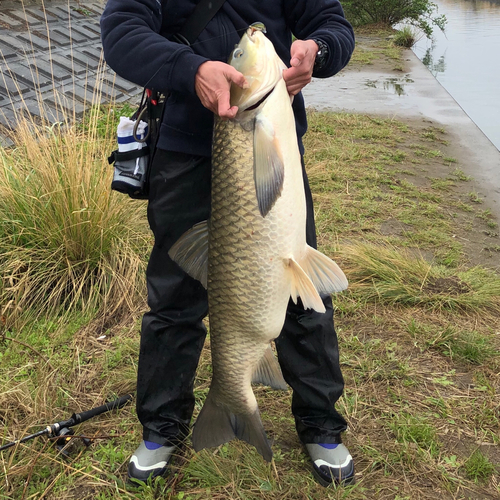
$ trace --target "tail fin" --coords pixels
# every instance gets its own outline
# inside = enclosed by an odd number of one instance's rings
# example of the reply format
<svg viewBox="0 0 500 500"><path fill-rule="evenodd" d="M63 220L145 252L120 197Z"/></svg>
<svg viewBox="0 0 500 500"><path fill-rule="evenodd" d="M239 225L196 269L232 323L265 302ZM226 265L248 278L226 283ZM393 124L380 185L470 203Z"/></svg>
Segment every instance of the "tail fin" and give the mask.
<svg viewBox="0 0 500 500"><path fill-rule="evenodd" d="M203 407L197 419L193 430L192 439L194 450L199 451L205 448L218 446L232 440L236 437L254 446L266 461L270 462L272 458L273 454L272 450L261 421L258 409L252 414L248 415L235 415L223 406L217 405L213 397L212 391L210 391Z"/></svg>

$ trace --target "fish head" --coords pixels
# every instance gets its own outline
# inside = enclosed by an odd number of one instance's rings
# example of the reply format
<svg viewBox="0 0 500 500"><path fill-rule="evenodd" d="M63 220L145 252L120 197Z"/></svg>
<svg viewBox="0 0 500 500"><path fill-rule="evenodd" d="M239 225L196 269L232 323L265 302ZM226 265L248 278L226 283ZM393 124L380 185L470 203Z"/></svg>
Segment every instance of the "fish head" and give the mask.
<svg viewBox="0 0 500 500"><path fill-rule="evenodd" d="M248 87L243 89L233 83L231 90L231 106L238 106L240 114L251 108L254 109L258 103L262 100L271 92L282 77L282 73L286 66L277 54L272 43L265 35L265 26L261 23L253 23L246 31L230 56L228 63L244 75L248 83Z"/></svg>

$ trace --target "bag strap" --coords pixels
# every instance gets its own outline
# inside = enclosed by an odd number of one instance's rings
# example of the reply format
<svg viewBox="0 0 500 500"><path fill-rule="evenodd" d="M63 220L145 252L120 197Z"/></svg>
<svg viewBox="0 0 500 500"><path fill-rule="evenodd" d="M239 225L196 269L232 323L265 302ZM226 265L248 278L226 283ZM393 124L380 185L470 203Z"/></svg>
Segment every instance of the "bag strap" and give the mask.
<svg viewBox="0 0 500 500"><path fill-rule="evenodd" d="M225 0L200 0L197 4L192 14L188 18L179 32L173 36L174 40L189 46L194 43L203 30L220 9L225 2Z"/></svg>
<svg viewBox="0 0 500 500"><path fill-rule="evenodd" d="M121 152L117 150L112 151L112 152L108 158L108 163L111 164L115 163L117 161L127 161L136 159L142 157L147 156L150 152L149 146L145 146L140 149L137 149L125 152Z"/></svg>

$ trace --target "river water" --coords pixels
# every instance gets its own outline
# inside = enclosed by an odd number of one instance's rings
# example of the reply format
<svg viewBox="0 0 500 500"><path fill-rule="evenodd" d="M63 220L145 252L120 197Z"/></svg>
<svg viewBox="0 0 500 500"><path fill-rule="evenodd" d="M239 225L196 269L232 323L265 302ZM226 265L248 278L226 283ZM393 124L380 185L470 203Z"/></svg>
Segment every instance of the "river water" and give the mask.
<svg viewBox="0 0 500 500"><path fill-rule="evenodd" d="M437 29L432 42L424 38L418 41L413 50L450 94L496 147L500 150L500 0L433 0L439 6L439 14L445 14L448 21L444 35Z"/></svg>

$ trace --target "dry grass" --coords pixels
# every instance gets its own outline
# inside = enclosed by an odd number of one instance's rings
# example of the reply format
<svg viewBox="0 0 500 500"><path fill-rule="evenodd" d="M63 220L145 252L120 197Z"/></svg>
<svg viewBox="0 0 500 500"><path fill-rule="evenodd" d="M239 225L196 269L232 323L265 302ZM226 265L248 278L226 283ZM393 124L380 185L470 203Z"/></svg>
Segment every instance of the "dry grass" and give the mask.
<svg viewBox="0 0 500 500"><path fill-rule="evenodd" d="M19 114L16 130L12 136L16 147L0 150L0 217L2 224L0 231L0 306L8 326L25 313L50 316L62 311L70 312L76 309L84 312L103 306L109 315L122 308L131 310L136 296L144 291L143 277L145 268L144 257L148 250L150 240L145 219L145 205L131 200L110 190L112 170L107 163L105 153L111 151L115 141L111 119L97 107L87 111L83 128L65 115L62 122L50 126L46 121L38 123Z"/></svg>
<svg viewBox="0 0 500 500"><path fill-rule="evenodd" d="M406 249L398 249L394 247L365 243L353 245L347 245L342 248L341 254L347 263L347 270L351 283L351 292L360 300L385 304L427 307L433 309L461 310L468 313L487 314L496 317L500 316L500 275L480 267L460 270L428 262L422 257Z"/></svg>

